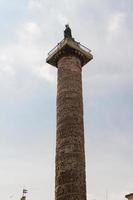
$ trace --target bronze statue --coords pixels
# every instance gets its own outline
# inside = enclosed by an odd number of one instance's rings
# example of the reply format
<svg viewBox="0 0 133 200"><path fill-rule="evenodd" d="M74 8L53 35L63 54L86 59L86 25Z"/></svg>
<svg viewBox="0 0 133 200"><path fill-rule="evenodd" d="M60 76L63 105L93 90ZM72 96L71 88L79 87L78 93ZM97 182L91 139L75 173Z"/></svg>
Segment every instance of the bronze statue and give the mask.
<svg viewBox="0 0 133 200"><path fill-rule="evenodd" d="M72 38L71 30L68 24L64 26L67 28L64 30L64 38Z"/></svg>

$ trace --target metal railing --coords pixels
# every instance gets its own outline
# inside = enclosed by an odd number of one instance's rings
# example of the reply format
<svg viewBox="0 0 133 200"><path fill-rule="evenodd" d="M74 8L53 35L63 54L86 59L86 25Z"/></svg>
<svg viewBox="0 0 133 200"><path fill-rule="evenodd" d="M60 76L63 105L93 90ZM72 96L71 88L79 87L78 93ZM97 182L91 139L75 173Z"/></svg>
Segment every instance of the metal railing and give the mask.
<svg viewBox="0 0 133 200"><path fill-rule="evenodd" d="M58 49L60 46L61 48L61 46L63 43L65 39L64 39L54 47L48 54L49 56L53 54L52 53ZM73 40L77 46L84 50L84 51L91 52L91 50L78 42L73 39Z"/></svg>
<svg viewBox="0 0 133 200"><path fill-rule="evenodd" d="M49 55L51 55L57 48L58 50L58 46L59 48L64 41L64 39L54 47L48 54Z"/></svg>
<svg viewBox="0 0 133 200"><path fill-rule="evenodd" d="M86 51L91 52L91 50L83 45L79 43L79 45L82 49Z"/></svg>

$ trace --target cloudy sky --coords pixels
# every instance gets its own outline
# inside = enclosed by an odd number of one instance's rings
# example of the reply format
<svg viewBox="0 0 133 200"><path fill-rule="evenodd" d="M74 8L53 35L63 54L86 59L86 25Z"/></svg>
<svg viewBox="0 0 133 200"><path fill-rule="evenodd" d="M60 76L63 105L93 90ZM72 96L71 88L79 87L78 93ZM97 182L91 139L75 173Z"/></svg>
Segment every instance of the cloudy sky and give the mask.
<svg viewBox="0 0 133 200"><path fill-rule="evenodd" d="M16 200L20 199L23 186L29 190L28 196L28 200L41 200L45 199L49 200L54 199L54 159L55 155L56 105L56 86L57 72L56 68L46 64L47 53L59 42L63 39L64 24L69 23L72 29L73 37L84 45L91 49L94 59L83 68L84 117L85 125L87 185L87 194L89 200L123 200L125 194L133 192L133 94L133 1L131 0L38 0L0 0L0 27L1 31L0 36L0 198L3 200Z"/></svg>

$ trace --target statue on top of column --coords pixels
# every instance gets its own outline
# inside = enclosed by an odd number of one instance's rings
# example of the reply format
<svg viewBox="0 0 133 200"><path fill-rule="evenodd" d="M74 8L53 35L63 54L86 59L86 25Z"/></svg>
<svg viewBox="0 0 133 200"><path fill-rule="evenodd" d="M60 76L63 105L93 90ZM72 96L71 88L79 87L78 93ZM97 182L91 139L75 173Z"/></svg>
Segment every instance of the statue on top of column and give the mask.
<svg viewBox="0 0 133 200"><path fill-rule="evenodd" d="M71 29L70 28L68 24L66 24L65 27L66 27L64 31L64 38L71 38L72 39Z"/></svg>

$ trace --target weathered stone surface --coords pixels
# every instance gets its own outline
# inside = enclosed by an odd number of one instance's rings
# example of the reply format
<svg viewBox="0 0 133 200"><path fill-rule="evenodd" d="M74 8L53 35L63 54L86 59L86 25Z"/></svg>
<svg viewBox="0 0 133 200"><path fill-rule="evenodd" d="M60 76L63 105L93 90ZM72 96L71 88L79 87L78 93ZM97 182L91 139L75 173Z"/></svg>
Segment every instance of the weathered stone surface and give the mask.
<svg viewBox="0 0 133 200"><path fill-rule="evenodd" d="M86 200L86 188L85 165L84 142L84 140L83 112L82 91L82 77L81 75L82 71L80 59L74 55L67 55L59 59L58 64L58 78L57 101L57 126L56 149L56 167L55 190L55 196L56 200Z"/></svg>

